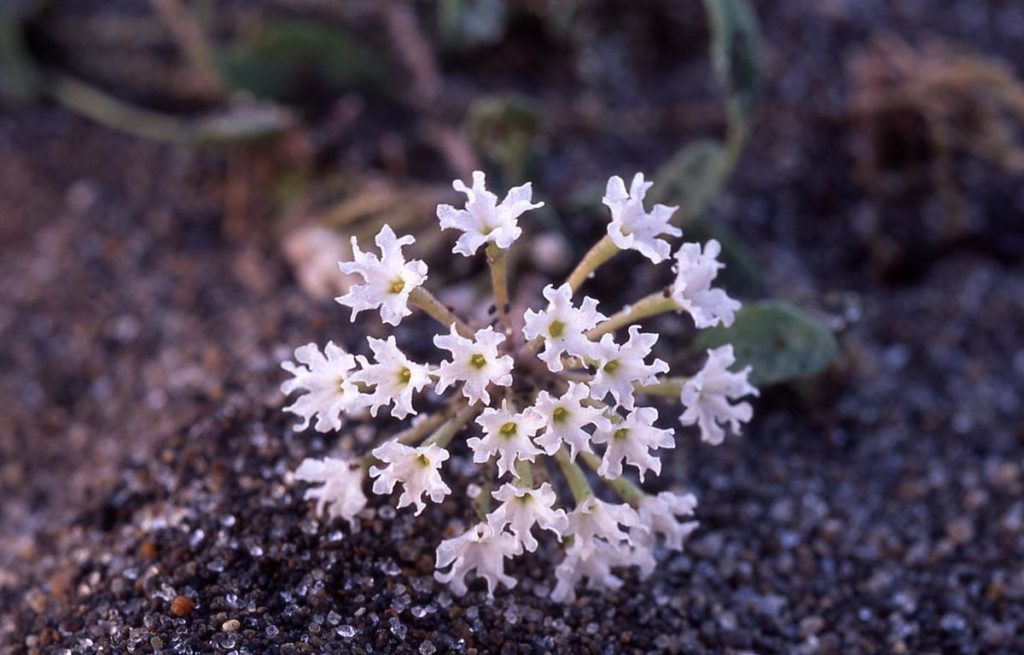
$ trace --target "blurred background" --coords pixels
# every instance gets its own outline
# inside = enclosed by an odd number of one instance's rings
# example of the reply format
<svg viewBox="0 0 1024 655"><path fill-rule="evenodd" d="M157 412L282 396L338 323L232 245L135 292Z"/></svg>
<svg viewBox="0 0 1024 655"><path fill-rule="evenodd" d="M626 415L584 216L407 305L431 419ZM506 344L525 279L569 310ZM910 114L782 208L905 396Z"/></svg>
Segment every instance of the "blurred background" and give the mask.
<svg viewBox="0 0 1024 655"><path fill-rule="evenodd" d="M978 479L1009 480L996 513L1015 507L1024 436L1020 399L1024 377L1024 141L1024 4L1013 0L787 0L783 1L369 0L0 0L0 545L0 588L24 585L54 532L70 520L104 525L105 497L126 460L152 456L155 444L238 395L277 405L278 362L296 345L349 331L346 313L331 300L346 288L335 262L347 256L349 236L370 239L383 221L419 236L416 254L430 263L432 286L463 311L474 312L482 290L469 281L482 262L450 256L450 237L435 230L434 205L457 201L450 182L483 168L495 190L532 180L536 197L548 204L526 227L532 244L516 254L523 303L599 238L607 218L599 202L607 177L643 171L656 180L655 200L678 205L687 239L719 238L726 246L725 286L746 301L784 302L798 314L769 348L786 350L765 366L762 437L793 441L792 471L825 468L855 487L866 480L880 453L897 453L870 496L883 517L892 494L934 503L932 482L909 492L898 485L916 457L949 473L966 460ZM599 285L616 303L645 292L659 279L623 256ZM921 531L940 536L974 506L922 519ZM998 557L1021 550L1019 521ZM764 356L762 343L753 343L747 356ZM926 462L920 479L935 480Z"/></svg>

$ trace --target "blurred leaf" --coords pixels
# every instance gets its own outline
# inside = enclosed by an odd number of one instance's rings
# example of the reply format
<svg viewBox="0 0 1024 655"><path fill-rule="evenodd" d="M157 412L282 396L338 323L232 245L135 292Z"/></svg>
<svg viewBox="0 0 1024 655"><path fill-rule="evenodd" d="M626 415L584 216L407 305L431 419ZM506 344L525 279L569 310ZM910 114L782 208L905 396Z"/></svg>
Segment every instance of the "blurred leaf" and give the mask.
<svg viewBox="0 0 1024 655"><path fill-rule="evenodd" d="M187 136L187 126L184 120L127 103L108 93L66 74L55 74L50 80L48 92L53 99L66 108L112 129L159 141L176 142Z"/></svg>
<svg viewBox="0 0 1024 655"><path fill-rule="evenodd" d="M505 0L441 0L437 6L439 31L445 46L457 48L469 48L494 44L501 40L506 31L506 7Z"/></svg>
<svg viewBox="0 0 1024 655"><path fill-rule="evenodd" d="M720 190L724 184L727 172L725 167L724 150L720 143L711 139L701 139L682 148L656 173L651 195L653 201L679 206L680 210L675 216L676 222L684 226L693 222L701 216L708 203Z"/></svg>
<svg viewBox="0 0 1024 655"><path fill-rule="evenodd" d="M837 355L837 342L831 330L793 305L775 300L746 305L737 313L735 322L730 328L716 327L700 333L694 343L695 348L705 350L730 343L734 345L738 366L752 365L751 382L760 386L776 384L810 376L823 371Z"/></svg>
<svg viewBox="0 0 1024 655"><path fill-rule="evenodd" d="M522 181L526 167L540 123L539 115L535 106L528 99L518 96L485 96L470 104L467 119L467 128L474 145L483 155L500 166L508 184L516 184Z"/></svg>
<svg viewBox="0 0 1024 655"><path fill-rule="evenodd" d="M339 27L306 20L278 20L265 25L252 36L235 43L221 56L220 67L225 78L233 87L250 91L257 97L278 100L296 100L308 97L311 88L328 93L335 93L354 88L384 89L389 75L379 56L354 35Z"/></svg>
<svg viewBox="0 0 1024 655"><path fill-rule="evenodd" d="M19 3L3 0L0 4L0 96L26 102L36 99L43 92L43 82L41 73L26 46L22 30L23 22L30 13L38 8L38 3Z"/></svg>
<svg viewBox="0 0 1024 655"><path fill-rule="evenodd" d="M717 77L726 91L730 126L733 131L745 132L750 113L758 98L760 90L760 74L758 56L760 32L756 16L746 0L704 0L712 30L711 57Z"/></svg>
<svg viewBox="0 0 1024 655"><path fill-rule="evenodd" d="M231 108L225 112L197 120L192 126L191 137L197 143L202 145L225 146L253 143L277 136L296 124L294 116L288 111L280 107L271 105Z"/></svg>

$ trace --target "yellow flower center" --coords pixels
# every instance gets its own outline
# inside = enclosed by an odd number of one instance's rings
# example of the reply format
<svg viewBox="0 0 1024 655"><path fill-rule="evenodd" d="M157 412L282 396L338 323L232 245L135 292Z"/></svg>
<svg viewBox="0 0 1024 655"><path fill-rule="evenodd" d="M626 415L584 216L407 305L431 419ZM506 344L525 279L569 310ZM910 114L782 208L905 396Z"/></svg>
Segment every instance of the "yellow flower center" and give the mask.
<svg viewBox="0 0 1024 655"><path fill-rule="evenodd" d="M565 326L563 322L559 320L555 320L550 324L549 329L549 333L551 337L555 338L559 338L564 334Z"/></svg>
<svg viewBox="0 0 1024 655"><path fill-rule="evenodd" d="M570 413L565 408L560 406L553 411L552 418L555 423L562 423L566 421Z"/></svg>
<svg viewBox="0 0 1024 655"><path fill-rule="evenodd" d="M419 464L424 467L430 467L431 463L430 459L424 454L420 454L416 457L415 461Z"/></svg>
<svg viewBox="0 0 1024 655"><path fill-rule="evenodd" d="M619 440L624 440L628 438L629 430L628 428L619 428L614 433L614 439Z"/></svg>
<svg viewBox="0 0 1024 655"><path fill-rule="evenodd" d="M472 355L470 359L470 363L474 368L478 369L482 369L486 365L487 361L485 357L481 353L477 353Z"/></svg>
<svg viewBox="0 0 1024 655"><path fill-rule="evenodd" d="M510 438L514 436L517 432L517 424L510 421L501 426L499 430L499 434L506 438Z"/></svg>
<svg viewBox="0 0 1024 655"><path fill-rule="evenodd" d="M412 372L408 367L404 367L399 371L398 379L400 384L405 385L409 383L411 379Z"/></svg>
<svg viewBox="0 0 1024 655"><path fill-rule="evenodd" d="M620 362L617 360L611 360L604 365L603 370L610 374L614 374L616 370L620 367Z"/></svg>
<svg viewBox="0 0 1024 655"><path fill-rule="evenodd" d="M402 278L397 278L390 286L390 292L394 294L401 293L405 287L405 282Z"/></svg>

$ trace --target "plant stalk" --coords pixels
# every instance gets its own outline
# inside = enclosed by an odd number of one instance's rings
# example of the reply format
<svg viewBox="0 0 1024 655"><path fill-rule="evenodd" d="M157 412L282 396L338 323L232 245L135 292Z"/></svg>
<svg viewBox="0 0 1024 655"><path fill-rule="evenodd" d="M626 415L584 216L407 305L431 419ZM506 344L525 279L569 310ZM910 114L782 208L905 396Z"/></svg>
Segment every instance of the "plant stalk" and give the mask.
<svg viewBox="0 0 1024 655"><path fill-rule="evenodd" d="M586 333L587 337L593 340L599 339L602 335L652 316L672 311L679 311L679 306L671 296L661 292L657 292L643 298L635 303L627 306L611 317Z"/></svg>
<svg viewBox="0 0 1024 655"><path fill-rule="evenodd" d="M612 240L610 236L604 235L588 252L568 277L567 282L574 292L584 283L595 270L619 252L619 248Z"/></svg>
<svg viewBox="0 0 1024 655"><path fill-rule="evenodd" d="M413 290L409 295L409 299L412 304L426 313L447 328L454 324L459 334L466 338L473 339L475 334L474 330L466 323L447 308L432 294L421 286Z"/></svg>
<svg viewBox="0 0 1024 655"><path fill-rule="evenodd" d="M620 498L634 507L638 506L646 495L644 491L625 477L621 476L615 479L601 478ZM599 457L593 453L583 452L580 455L591 469L596 473L600 465L601 461Z"/></svg>
<svg viewBox="0 0 1024 655"><path fill-rule="evenodd" d="M555 453L555 458L567 481L577 506L578 505L594 494L583 470L579 465L572 461L567 450L564 447Z"/></svg>
<svg viewBox="0 0 1024 655"><path fill-rule="evenodd" d="M509 300L507 272L507 259L505 251L493 243L488 243L486 251L498 316L502 326L507 330L513 330L508 318Z"/></svg>

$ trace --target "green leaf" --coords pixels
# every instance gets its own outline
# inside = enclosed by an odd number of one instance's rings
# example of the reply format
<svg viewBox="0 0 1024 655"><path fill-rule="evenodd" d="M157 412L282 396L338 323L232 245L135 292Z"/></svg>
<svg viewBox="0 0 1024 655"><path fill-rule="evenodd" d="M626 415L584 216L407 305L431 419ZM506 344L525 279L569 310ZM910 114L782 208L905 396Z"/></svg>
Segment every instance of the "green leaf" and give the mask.
<svg viewBox="0 0 1024 655"><path fill-rule="evenodd" d="M767 386L810 376L824 371L837 355L838 347L834 334L830 329L791 304L775 301L767 301L744 306L737 314L735 323L729 328L718 327L702 332L694 342L694 347L704 350L731 343L734 347L738 366L752 365L751 382L759 386Z"/></svg>
<svg viewBox="0 0 1024 655"><path fill-rule="evenodd" d="M193 124L190 135L193 141L201 145L214 146L229 146L256 143L279 135L291 127L295 125L295 117L284 108L273 105L260 105L234 108L225 112L208 116L198 120Z"/></svg>
<svg viewBox="0 0 1024 655"><path fill-rule="evenodd" d="M652 201L680 206L674 221L684 226L693 222L702 215L708 203L720 190L724 184L728 172L725 163L723 146L713 139L701 139L682 148L655 174L655 183L651 190Z"/></svg>
<svg viewBox="0 0 1024 655"><path fill-rule="evenodd" d="M759 96L761 83L758 56L760 41L760 31L756 16L746 0L704 0L712 30L711 55L714 69L719 80L726 92L731 131L745 132L750 113Z"/></svg>
<svg viewBox="0 0 1024 655"><path fill-rule="evenodd" d="M234 43L221 55L219 63L225 79L235 88L247 90L259 98L286 101L298 101L309 97L311 90L326 94L338 93L355 88L383 90L389 77L388 70L379 57L355 35L337 26L313 21L284 19L264 24L254 33Z"/></svg>

